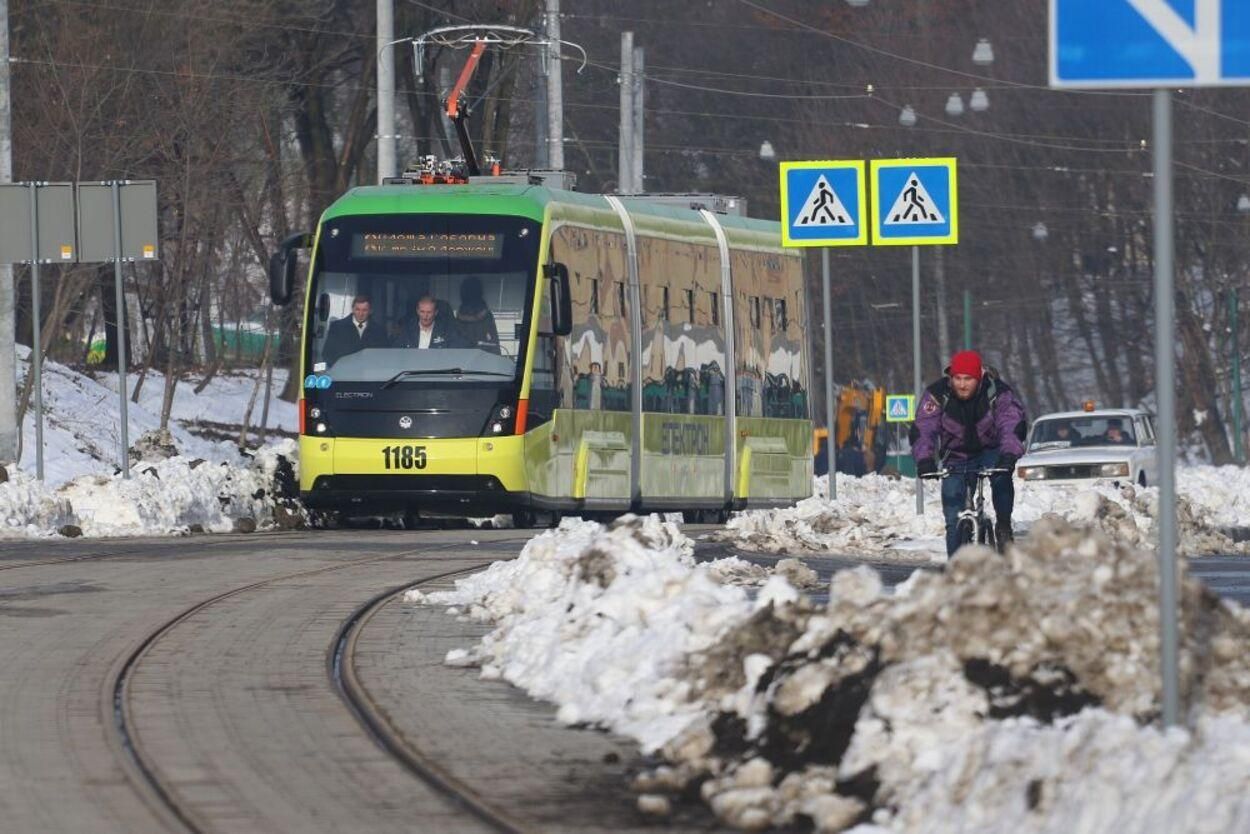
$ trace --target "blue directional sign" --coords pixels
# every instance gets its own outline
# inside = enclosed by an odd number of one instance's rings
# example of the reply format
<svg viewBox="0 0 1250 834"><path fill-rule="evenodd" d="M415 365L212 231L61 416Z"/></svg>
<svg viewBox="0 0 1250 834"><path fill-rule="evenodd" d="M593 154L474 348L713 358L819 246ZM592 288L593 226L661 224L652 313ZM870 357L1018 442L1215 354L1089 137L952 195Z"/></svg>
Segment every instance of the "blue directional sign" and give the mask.
<svg viewBox="0 0 1250 834"><path fill-rule="evenodd" d="M912 422L915 418L915 395L887 395L886 400L886 422Z"/></svg>
<svg viewBox="0 0 1250 834"><path fill-rule="evenodd" d="M1050 0L1050 86L1055 87L1094 88L1219 86L1250 85L1250 4L1243 0Z"/></svg>
<svg viewBox="0 0 1250 834"><path fill-rule="evenodd" d="M952 158L921 158L917 159L888 159L871 161L871 176L873 199L873 244L877 246L958 244L958 198L956 160Z"/></svg>
<svg viewBox="0 0 1250 834"><path fill-rule="evenodd" d="M780 167L780 187L783 245L791 247L838 246L865 245L869 239L864 215L866 203L864 162L859 160L837 161L813 161L781 162Z"/></svg>

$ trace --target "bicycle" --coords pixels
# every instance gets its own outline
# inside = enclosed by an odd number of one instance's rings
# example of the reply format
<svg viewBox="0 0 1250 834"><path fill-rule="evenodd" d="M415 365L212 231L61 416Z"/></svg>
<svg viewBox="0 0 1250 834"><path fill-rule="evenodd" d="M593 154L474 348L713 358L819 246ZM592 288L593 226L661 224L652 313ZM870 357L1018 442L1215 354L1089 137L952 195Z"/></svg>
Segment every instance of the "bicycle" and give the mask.
<svg viewBox="0 0 1250 834"><path fill-rule="evenodd" d="M981 469L974 472L959 472L943 469L928 475L922 475L922 479L939 480L948 477L958 477L966 479L974 475L976 479L975 486L969 485L965 490L965 508L959 512L957 523L958 543L960 547L973 542L993 548L998 553L1002 553L1002 544L998 539L994 523L985 509L985 485L993 475L1004 473L1011 473L1010 469L994 467Z"/></svg>

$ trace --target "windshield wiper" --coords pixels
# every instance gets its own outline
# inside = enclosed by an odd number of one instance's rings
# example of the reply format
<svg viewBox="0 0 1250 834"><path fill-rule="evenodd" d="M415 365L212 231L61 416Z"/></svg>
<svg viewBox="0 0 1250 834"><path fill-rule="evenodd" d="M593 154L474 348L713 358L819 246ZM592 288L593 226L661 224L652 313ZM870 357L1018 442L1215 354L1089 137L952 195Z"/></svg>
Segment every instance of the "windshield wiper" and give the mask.
<svg viewBox="0 0 1250 834"><path fill-rule="evenodd" d="M484 370L467 371L461 368L445 368L441 369L419 370L410 369L401 371L389 379L381 386L383 390L393 386L408 376L453 375L464 375L468 374L504 377L511 379L514 374Z"/></svg>

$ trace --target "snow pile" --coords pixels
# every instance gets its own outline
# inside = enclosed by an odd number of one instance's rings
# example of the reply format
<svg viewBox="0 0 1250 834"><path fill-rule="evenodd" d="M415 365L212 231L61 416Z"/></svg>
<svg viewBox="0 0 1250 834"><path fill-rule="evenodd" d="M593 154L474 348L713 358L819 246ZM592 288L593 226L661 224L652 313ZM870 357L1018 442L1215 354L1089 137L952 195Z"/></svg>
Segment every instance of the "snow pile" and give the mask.
<svg viewBox="0 0 1250 834"><path fill-rule="evenodd" d="M926 559L945 562L944 526L938 485L925 483L925 515L916 516L914 482L872 474L859 478L838 476L837 500L829 501L827 477L816 478L814 495L791 508L740 512L715 537L745 549L773 553L818 552L854 553L905 560ZM1021 531L1051 513L1075 522L1092 523L1134 545L1149 546L1156 540L1158 489L1100 483L1079 487L1017 482L1013 525ZM1180 548L1187 555L1250 553L1250 543L1234 543L1225 529L1250 526L1250 470L1234 467L1191 466L1177 469Z"/></svg>
<svg viewBox="0 0 1250 834"><path fill-rule="evenodd" d="M15 467L0 467L5 475L0 484L0 537L33 534L50 534L73 522L73 511L67 500L56 495L34 477Z"/></svg>
<svg viewBox="0 0 1250 834"><path fill-rule="evenodd" d="M798 552L881 553L896 544L918 538L928 538L945 551L940 542L944 530L937 487L926 484L926 505L929 510L924 516L916 516L914 482L871 473L859 478L838 475L836 501L828 500L828 479L824 476L814 479L814 495L791 508L772 510L752 510L735 514L729 521L724 532L714 536L746 549L778 553ZM928 558L928 553L919 553L918 558Z"/></svg>
<svg viewBox="0 0 1250 834"><path fill-rule="evenodd" d="M917 573L894 595L884 594L877 574L864 567L835 576L826 609L801 602L758 613L695 663L695 693L707 704L720 706L663 748L672 765L643 788L687 789L695 784L722 820L747 829L808 818L822 831L872 819L897 831L1131 830L1149 796L1156 830L1189 830L1199 796L1224 804L1236 795L1242 822L1250 821L1250 803L1239 798L1250 784L1250 759L1235 746L1249 738L1250 662L1242 650L1250 636L1250 613L1219 601L1193 580L1183 585L1182 695L1202 719L1196 736L1165 736L1138 723L1153 719L1159 703L1157 573L1153 556L1051 517L1036 524L1028 542L1001 558L983 547L962 550L945 574ZM1059 818L1027 813L1030 805L1061 808ZM1153 754L1161 757L1143 769L1134 763ZM1229 731L1206 734L1213 721Z"/></svg>
<svg viewBox="0 0 1250 834"><path fill-rule="evenodd" d="M699 713L700 706L689 698L689 684L676 677L685 656L711 647L719 633L748 614L752 607L743 588L720 583L707 565L695 565L692 542L671 522L626 516L606 528L596 523L566 518L559 528L531 539L517 559L496 563L487 570L456 582L456 590L426 595L410 591L407 599L455 606L474 618L496 626L471 653L455 653L447 660L460 665L481 664L483 678L503 678L536 696L560 704L559 719L566 723L598 723L633 735L650 751L670 738ZM791 597L798 595L786 582L775 579Z"/></svg>
<svg viewBox="0 0 1250 834"><path fill-rule="evenodd" d="M103 537L110 536L184 534L190 532L249 532L263 527L292 527L304 524L303 511L294 504L296 445L291 439L258 450L248 466L209 462L176 454L161 457L172 450L150 442L137 444L132 459L148 449L148 460L140 458L132 467L129 481L119 475L81 475L53 490L19 469L0 488L0 537L26 537L54 535Z"/></svg>
<svg viewBox="0 0 1250 834"><path fill-rule="evenodd" d="M746 830L805 823L820 831L918 831L1247 830L1250 825L1250 658L1250 614L1186 580L1182 586L1181 689L1194 730L1162 732L1151 724L1159 708L1156 560L1147 552L1051 516L1036 522L1028 540L1002 557L980 547L962 550L943 573L917 572L891 595L868 567L835 575L828 604L818 607L779 576L769 577L752 603L739 588L717 584L716 576L747 577L741 566L691 565L688 544L671 525L634 519L610 529L578 521L533 541L519 561L498 564L444 594L413 598L460 606L497 627L473 652L453 652L447 662L482 664L484 677L503 676L537 696L557 702L562 720L591 722L630 734L666 762L636 779L640 808L663 815L675 796L700 795L724 822Z"/></svg>

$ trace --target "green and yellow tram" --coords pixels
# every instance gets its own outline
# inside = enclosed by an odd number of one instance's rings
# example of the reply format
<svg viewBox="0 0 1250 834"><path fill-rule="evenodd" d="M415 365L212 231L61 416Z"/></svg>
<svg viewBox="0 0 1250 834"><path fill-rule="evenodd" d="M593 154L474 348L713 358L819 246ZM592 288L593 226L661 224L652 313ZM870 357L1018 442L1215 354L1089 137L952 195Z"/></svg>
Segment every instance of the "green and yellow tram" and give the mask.
<svg viewBox="0 0 1250 834"><path fill-rule="evenodd" d="M553 514L670 511L721 518L731 509L788 505L811 494L812 470L807 318L801 255L781 248L778 224L645 201L549 188L524 178L474 178L463 184L399 184L356 188L328 207L314 235L297 235L286 242L270 266L274 303L290 301L296 249L312 247L303 326L300 416L300 491L306 506L358 514L397 512L466 515L513 512L520 524Z"/></svg>

